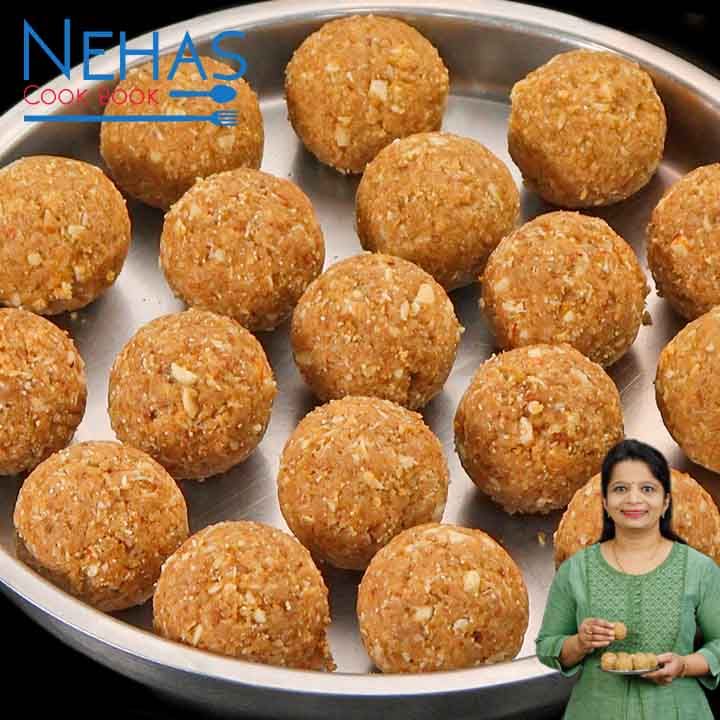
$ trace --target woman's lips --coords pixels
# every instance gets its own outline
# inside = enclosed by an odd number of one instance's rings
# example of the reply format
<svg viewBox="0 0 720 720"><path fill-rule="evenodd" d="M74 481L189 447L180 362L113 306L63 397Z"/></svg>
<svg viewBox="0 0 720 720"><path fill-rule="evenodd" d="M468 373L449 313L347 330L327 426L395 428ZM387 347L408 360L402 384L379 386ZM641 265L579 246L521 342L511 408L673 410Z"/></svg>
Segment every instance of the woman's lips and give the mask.
<svg viewBox="0 0 720 720"><path fill-rule="evenodd" d="M637 518L641 517L647 513L643 510L625 510L621 512L627 517L632 518Z"/></svg>

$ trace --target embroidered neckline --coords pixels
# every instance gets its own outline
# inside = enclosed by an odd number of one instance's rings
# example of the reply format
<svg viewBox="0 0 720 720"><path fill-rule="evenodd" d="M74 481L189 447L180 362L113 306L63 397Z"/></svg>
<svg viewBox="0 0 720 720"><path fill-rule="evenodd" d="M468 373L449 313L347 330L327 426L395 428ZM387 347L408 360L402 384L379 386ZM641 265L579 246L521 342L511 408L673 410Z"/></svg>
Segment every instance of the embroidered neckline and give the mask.
<svg viewBox="0 0 720 720"><path fill-rule="evenodd" d="M596 543L597 553L600 561L606 568L615 574L625 578L649 578L662 570L664 566L671 562L678 550L679 544L673 541L671 549L667 556L661 563L651 570L645 573L637 574L626 573L619 570L609 563L603 554L600 543Z"/></svg>

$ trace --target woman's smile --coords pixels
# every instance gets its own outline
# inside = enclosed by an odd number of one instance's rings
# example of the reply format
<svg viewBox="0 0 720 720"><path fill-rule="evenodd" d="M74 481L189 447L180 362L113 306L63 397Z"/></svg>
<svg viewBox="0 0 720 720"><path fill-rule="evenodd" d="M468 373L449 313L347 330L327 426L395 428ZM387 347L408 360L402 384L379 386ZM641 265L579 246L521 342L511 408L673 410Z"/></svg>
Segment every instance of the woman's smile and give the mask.
<svg viewBox="0 0 720 720"><path fill-rule="evenodd" d="M621 511L623 515L629 519L638 519L643 517L647 514L647 510L637 509L623 509Z"/></svg>

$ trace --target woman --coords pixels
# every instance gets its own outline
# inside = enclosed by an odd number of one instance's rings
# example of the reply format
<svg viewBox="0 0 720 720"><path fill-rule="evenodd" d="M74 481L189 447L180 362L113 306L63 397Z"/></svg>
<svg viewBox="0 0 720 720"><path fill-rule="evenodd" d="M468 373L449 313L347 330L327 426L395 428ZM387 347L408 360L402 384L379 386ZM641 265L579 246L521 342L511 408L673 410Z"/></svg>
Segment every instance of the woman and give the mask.
<svg viewBox="0 0 720 720"><path fill-rule="evenodd" d="M536 646L539 660L569 677L582 670L565 713L565 720L596 718L604 720L661 720L668 718L687 720L712 720L713 716L700 683L711 689L717 687L720 671L720 569L711 559L681 542L670 530L672 512L669 467L664 457L656 449L635 440L624 440L609 451L601 467L604 525L601 541L577 553L561 564L553 582ZM612 652L644 652L657 654L659 669L640 676L625 676L602 671L599 658L609 645ZM629 631L625 640L616 642L611 622L622 621ZM692 652L697 629L701 631L705 643L699 651Z"/></svg>

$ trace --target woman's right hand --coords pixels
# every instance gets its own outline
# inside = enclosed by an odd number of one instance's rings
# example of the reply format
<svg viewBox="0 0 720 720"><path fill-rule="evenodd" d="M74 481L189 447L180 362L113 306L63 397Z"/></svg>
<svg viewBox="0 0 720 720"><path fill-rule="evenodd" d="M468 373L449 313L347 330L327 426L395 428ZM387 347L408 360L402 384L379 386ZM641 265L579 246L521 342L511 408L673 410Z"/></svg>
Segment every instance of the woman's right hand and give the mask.
<svg viewBox="0 0 720 720"><path fill-rule="evenodd" d="M598 648L602 648L606 647L615 640L615 634L613 624L603 619L595 618L586 618L581 623L578 630L578 642L580 647L585 654L589 654Z"/></svg>

